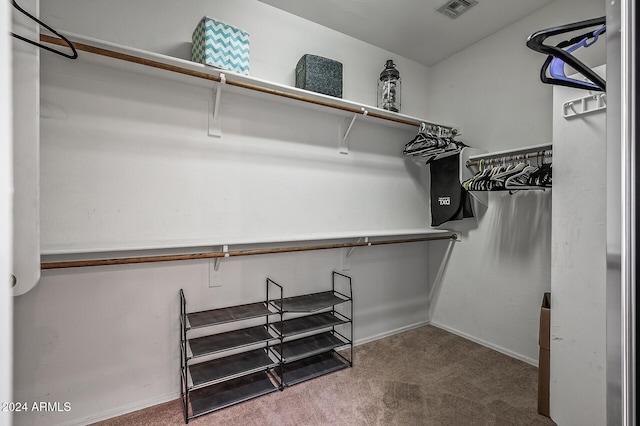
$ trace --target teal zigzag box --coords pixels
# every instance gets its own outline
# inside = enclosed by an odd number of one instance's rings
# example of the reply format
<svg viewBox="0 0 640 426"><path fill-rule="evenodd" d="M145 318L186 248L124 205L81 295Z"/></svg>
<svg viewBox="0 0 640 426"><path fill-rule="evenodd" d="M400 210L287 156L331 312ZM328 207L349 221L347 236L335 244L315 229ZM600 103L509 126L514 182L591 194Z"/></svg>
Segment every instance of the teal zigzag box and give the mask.
<svg viewBox="0 0 640 426"><path fill-rule="evenodd" d="M249 74L249 34L243 30L204 15L195 29L192 35L192 60L197 62L242 74Z"/></svg>

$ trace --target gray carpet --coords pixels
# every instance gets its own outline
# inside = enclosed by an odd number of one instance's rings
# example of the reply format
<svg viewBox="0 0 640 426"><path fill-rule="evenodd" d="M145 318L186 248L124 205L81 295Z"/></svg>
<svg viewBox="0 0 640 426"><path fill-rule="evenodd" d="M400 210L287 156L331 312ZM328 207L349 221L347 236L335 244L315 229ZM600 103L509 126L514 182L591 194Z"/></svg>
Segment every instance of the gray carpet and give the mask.
<svg viewBox="0 0 640 426"><path fill-rule="evenodd" d="M283 392L277 392L191 420L190 425L260 426L275 425L488 425L554 425L550 419L537 414L537 368L432 326L426 326L359 346L354 349L354 367L286 388ZM184 425L181 403L177 400L99 423L100 426L133 425Z"/></svg>

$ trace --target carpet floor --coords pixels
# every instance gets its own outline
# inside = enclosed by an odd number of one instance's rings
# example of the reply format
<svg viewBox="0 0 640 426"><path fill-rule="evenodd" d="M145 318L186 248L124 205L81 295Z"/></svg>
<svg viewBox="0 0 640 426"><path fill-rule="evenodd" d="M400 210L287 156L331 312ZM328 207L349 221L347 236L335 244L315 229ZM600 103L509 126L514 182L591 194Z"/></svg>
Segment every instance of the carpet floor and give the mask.
<svg viewBox="0 0 640 426"><path fill-rule="evenodd" d="M286 388L281 392L276 392L191 420L190 425L258 426L379 425L555 425L553 421L537 413L537 368L433 326L426 326L354 347L354 367L346 369ZM140 425L183 425L184 419L180 399L97 423L101 426Z"/></svg>

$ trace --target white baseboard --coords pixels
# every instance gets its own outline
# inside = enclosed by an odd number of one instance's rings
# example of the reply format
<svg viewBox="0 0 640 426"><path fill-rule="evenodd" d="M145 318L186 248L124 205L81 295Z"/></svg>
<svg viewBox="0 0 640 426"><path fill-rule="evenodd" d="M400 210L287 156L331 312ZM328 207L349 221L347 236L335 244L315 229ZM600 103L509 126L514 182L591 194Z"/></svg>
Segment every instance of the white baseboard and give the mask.
<svg viewBox="0 0 640 426"><path fill-rule="evenodd" d="M371 342L387 337L407 331L424 326L429 324L429 321L422 321L417 323L416 323L396 329L392 330L354 341L354 346L356 346Z"/></svg>
<svg viewBox="0 0 640 426"><path fill-rule="evenodd" d="M157 405L172 401L180 398L181 396L179 392L168 394L161 396L150 398L130 404L114 409L94 414L81 420L81 418L60 424L59 426L77 426L90 424L109 419L144 409Z"/></svg>
<svg viewBox="0 0 640 426"><path fill-rule="evenodd" d="M455 329L433 321L430 321L429 324L474 342L504 354L532 365L538 368L538 361L529 357L523 355L494 344L475 337L468 334Z"/></svg>

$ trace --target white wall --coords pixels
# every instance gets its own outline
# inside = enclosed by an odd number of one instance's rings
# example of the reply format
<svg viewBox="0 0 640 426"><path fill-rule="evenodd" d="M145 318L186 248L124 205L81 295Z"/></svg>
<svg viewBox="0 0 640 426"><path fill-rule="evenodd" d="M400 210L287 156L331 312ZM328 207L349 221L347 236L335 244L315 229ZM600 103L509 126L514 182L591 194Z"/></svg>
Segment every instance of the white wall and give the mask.
<svg viewBox="0 0 640 426"><path fill-rule="evenodd" d="M375 124L355 127L349 156L343 156L328 142L313 136L312 119L287 107L255 101L253 106L235 96L226 97L223 109L231 119L222 140L198 136L201 110L181 124L185 139L180 151L157 135L140 140L130 135L154 134L154 126L176 121L160 105L167 97L192 106L209 96L195 88L142 77L124 83L119 72L107 69L100 71L43 54L42 224L45 243L64 237L46 213L54 208L78 206L70 184L104 183L98 172L108 171L104 163L118 157L128 172L136 170L136 163L125 164L141 149L154 145L153 153L171 158L177 162L206 159L237 174L238 181L287 181L288 171L297 179L318 175L315 192L291 194L274 184L255 196L276 201L293 206L296 196L312 207L315 195L330 199L337 174L346 185L367 185L365 200L357 193L343 200L350 208L333 216L329 208L316 213L317 219L343 226L345 214L351 224L382 216L385 228L429 227L428 197L424 190L426 170L402 159L401 147L416 130L382 128ZM84 423L179 397L178 290L184 288L191 311L263 299L266 276L284 285L289 295L329 288L331 270L341 268L341 251L330 251L225 259L216 274L207 261L45 272L38 287L15 299L15 399L31 401L70 402L72 411L57 413L29 413L16 416L14 423L39 425ZM406 93L403 113L425 116L427 68L255 1L236 2L191 2L179 5L174 2L101 2L47 1L42 4L42 18L56 28L162 53L185 57L192 29L205 13L242 27L252 35L252 76L292 85L294 65L303 53L315 53L342 61L345 67L345 98L374 105L376 79L384 60L393 57L403 74L404 84L417 89ZM350 259L354 284L356 341L367 341L427 322L427 243L357 249ZM127 155L110 155L108 135L128 136ZM255 128L240 120L242 108L262 109ZM398 194L414 194L413 209L399 209L397 203L388 201ZM288 125L267 123L280 112L303 118ZM104 106L130 96L140 108L116 108ZM323 135L338 125L321 113ZM83 160L93 158L95 163L70 164L65 176L65 159ZM230 180L226 182L240 197L244 188ZM153 160L151 154L134 156L143 164ZM152 33L150 22L160 23L162 31ZM95 94L100 101L94 105L86 94ZM92 124L103 130L92 134ZM64 202L54 203L56 193Z"/></svg>
<svg viewBox="0 0 640 426"><path fill-rule="evenodd" d="M425 96L427 67L254 0L241 0L232 2L217 0L198 0L186 2L144 0L134 2L118 1L114 2L57 0L48 0L41 5L43 15L54 28L141 49L190 60L191 39L192 31L202 16L207 15L236 26L248 32L250 36L250 75L277 83L294 85L294 68L301 56L308 53L324 56L343 63L343 98L369 105L376 105L376 83L386 59L394 59L403 79L403 113L418 116L427 115L428 101Z"/></svg>
<svg viewBox="0 0 640 426"><path fill-rule="evenodd" d="M451 256L443 280L435 285L430 321L531 363L537 365L539 310L543 293L550 290L551 250L551 192L522 192L511 196L505 193L489 194L489 207L476 218L454 226L463 233L464 243L457 245ZM469 145L491 151L552 142L552 86L539 82L539 72L545 57L527 48L525 44L528 36L537 30L605 15L604 4L601 0L559 0L430 68L429 96L434 120L446 118L455 122L462 128L463 138ZM583 58L591 65L599 65L605 62L602 39L590 53L593 58ZM442 251L433 248L432 258L437 259Z"/></svg>
<svg viewBox="0 0 640 426"><path fill-rule="evenodd" d="M223 262L220 273L212 280L207 262L47 272L37 288L15 300L16 341L15 398L71 402L73 409L68 413L29 415L16 418L16 424L63 424L105 417L177 397L178 381L177 321L178 289L184 287L194 310L207 304L207 298L221 305L262 297L266 275L299 292L328 286L329 271L340 266L340 252L330 251L311 254L282 255ZM42 3L42 16L55 27L135 47L186 58L192 27L203 14L210 14L247 30L252 36L252 76L293 85L293 67L303 53L314 53L342 61L345 66L345 98L369 104L375 104L374 83L384 60L392 56L403 75L403 112L461 126L465 143L491 151L551 141L551 88L538 82L538 70L544 58L523 46L527 36L537 29L605 14L599 1L560 0L430 69L254 1L226 2L114 2L55 0ZM424 276L436 277L446 244L422 244L357 250L351 260L356 302L356 340L365 341L427 321L426 303L430 302L432 322L535 364L536 360L539 306L543 292L550 287L551 198L549 192L490 196L488 210L456 226L463 233L464 243L455 245L442 280L429 289ZM378 157L396 167L402 162L412 177L400 179L404 188L413 185L423 188L426 180L425 172L388 153ZM162 27L162 36L149 29L152 20ZM425 197L424 224L428 225L428 211ZM208 288L211 281L222 282L222 287ZM391 209L382 198L378 207ZM436 261L424 262L430 256Z"/></svg>
<svg viewBox="0 0 640 426"><path fill-rule="evenodd" d="M0 9L0 63L0 92L5 94L0 99L0 198L0 252L0 277L9 277L11 273L12 258L11 254L12 240L11 232L12 226L12 142L11 87L11 54L9 38L10 6L6 2ZM12 298L9 287L4 283L0 288L0 402L12 402ZM0 426L9 426L12 422L12 413L4 410L0 414Z"/></svg>
<svg viewBox="0 0 640 426"><path fill-rule="evenodd" d="M349 136L350 155L338 154L338 146L350 117L261 96L253 97L223 89L221 105L222 138L212 138L207 133L211 87L167 80L112 67L114 60L93 64L84 55L76 62L50 56L42 57L42 142L41 227L42 252L95 250L146 247L207 246L245 242L311 239L315 236L426 227L427 195L415 182L400 154L403 143L417 132L412 126L391 127L362 119L358 120Z"/></svg>
<svg viewBox="0 0 640 426"><path fill-rule="evenodd" d="M121 75L107 63L94 67L48 59L57 65L43 64L47 80L43 87L43 133L58 141L43 143L42 192L42 252L47 253L68 247L106 247L156 246L196 241L205 243L246 240L239 232L264 240L311 234L372 229L419 228L428 223L424 210L429 208L420 184L405 185L396 181L411 182L405 168L416 168L395 155L416 130L406 126L403 133L388 133L384 127L356 125L349 138L354 155L335 156L335 146L345 127L345 120L324 113L310 114L296 105L274 111L270 103L252 99L243 103L223 90L222 104L224 136L221 141L211 140L199 127L207 125L207 104L213 93L202 87L188 87L142 76ZM394 55L256 1L233 2L190 2L187 8L171 2L142 2L119 9L96 2L54 2L43 4L43 13L55 27L156 52L189 56L179 47L189 47L192 30L202 15L215 8L216 17L246 29L251 35L252 76L293 86L293 70L298 59L306 52L315 52L344 62L344 97L373 105L379 64ZM408 88L403 112L423 116L426 111L426 67L400 57L398 63ZM140 30L140 22L162 22L162 35ZM135 115L135 121L148 123L143 136L129 130L129 123ZM277 188L278 195L306 193L302 203L276 195L268 188ZM404 205L403 209L378 208L378 198L384 198L388 205ZM252 209L261 209L264 223L253 220ZM83 149L83 139L95 141L90 152ZM307 162L328 164L310 172ZM393 153L394 172L388 168L389 153ZM180 195L167 200L166 191ZM141 208L141 198L153 209ZM180 218L167 227L166 219ZM366 214L352 215L346 212L355 210ZM299 147L312 144L313 151ZM92 174L92 179L75 179ZM279 208L263 208L270 203ZM100 15L100 21L87 18ZM98 183L110 180L112 186Z"/></svg>

